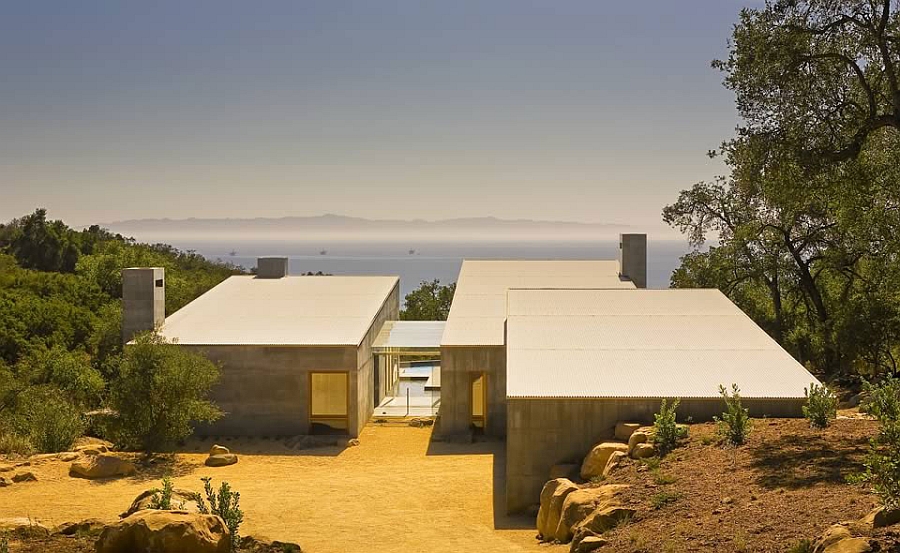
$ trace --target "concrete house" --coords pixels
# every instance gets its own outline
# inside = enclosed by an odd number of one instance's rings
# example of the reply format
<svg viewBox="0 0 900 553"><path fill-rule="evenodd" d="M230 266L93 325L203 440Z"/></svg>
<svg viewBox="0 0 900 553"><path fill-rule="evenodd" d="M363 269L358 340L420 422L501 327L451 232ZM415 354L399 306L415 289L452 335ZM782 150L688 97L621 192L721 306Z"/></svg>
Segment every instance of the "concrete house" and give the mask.
<svg viewBox="0 0 900 553"><path fill-rule="evenodd" d="M647 290L647 235L621 235L619 260L464 260L447 322L399 321L398 277L287 276L287 258L260 258L257 276L233 276L169 317L164 318L164 275L161 269L126 269L123 277L124 339L128 341L135 332L155 328L182 347L198 350L222 365L222 378L214 391L214 399L228 415L213 425L199 430L201 434L290 436L325 432L357 437L379 403L398 385L400 356L440 358L438 373L429 375L427 384L439 389L439 404L424 396L424 411L439 405L434 433L439 437L482 435L506 441L506 509L514 513L535 503L553 464L579 462L595 443L612 437L618 420L651 423L662 398L681 398L678 416L704 422L723 410L718 388L737 383L752 416L800 416L806 389L816 379L718 290Z"/></svg>
<svg viewBox="0 0 900 553"><path fill-rule="evenodd" d="M127 341L134 332L158 327L162 335L183 347L201 352L222 367L221 379L213 391L213 398L227 415L212 425L198 429L201 434L245 436L290 436L303 434L336 433L356 437L371 416L376 402L376 374L371 346L384 321L399 318L399 281L398 277L350 276L287 276L287 258L261 258L257 276L232 276L164 320L159 305L164 305L161 269L125 269L123 281ZM156 309L145 308L133 301L156 302ZM134 300L130 298L149 296L148 300Z"/></svg>

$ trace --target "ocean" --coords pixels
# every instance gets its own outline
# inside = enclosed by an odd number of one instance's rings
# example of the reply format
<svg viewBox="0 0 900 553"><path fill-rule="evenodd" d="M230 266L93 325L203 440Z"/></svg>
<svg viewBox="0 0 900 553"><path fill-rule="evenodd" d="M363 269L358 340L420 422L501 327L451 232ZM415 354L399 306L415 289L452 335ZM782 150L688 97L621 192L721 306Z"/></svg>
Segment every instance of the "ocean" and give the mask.
<svg viewBox="0 0 900 553"><path fill-rule="evenodd" d="M323 241L269 240L264 241L167 239L168 243L183 250L192 250L210 259L226 261L249 268L255 267L257 256L288 256L290 273L320 272L338 275L398 275L401 280L401 295L405 296L422 282L436 279L445 284L456 282L463 258L478 259L618 259L618 241L576 242L450 242L417 242L413 236L408 242ZM678 266L680 257L691 249L685 241L648 241L648 288L667 288L672 271Z"/></svg>

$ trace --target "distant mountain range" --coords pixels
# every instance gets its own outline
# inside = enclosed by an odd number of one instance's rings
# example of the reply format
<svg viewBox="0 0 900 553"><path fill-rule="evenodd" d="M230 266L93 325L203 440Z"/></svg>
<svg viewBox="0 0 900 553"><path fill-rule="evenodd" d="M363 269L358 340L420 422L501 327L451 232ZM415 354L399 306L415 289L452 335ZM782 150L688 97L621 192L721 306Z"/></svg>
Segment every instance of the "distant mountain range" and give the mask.
<svg viewBox="0 0 900 553"><path fill-rule="evenodd" d="M520 219L511 220L488 217L461 218L430 221L426 220L372 219L326 214L320 216L268 218L200 218L178 219L144 219L117 221L101 225L113 231L143 240L161 240L174 237L182 238L231 239L238 237L245 239L316 239L327 238L353 240L402 240L411 238L448 240L469 239L495 240L554 239L615 240L620 232L646 232L630 225Z"/></svg>

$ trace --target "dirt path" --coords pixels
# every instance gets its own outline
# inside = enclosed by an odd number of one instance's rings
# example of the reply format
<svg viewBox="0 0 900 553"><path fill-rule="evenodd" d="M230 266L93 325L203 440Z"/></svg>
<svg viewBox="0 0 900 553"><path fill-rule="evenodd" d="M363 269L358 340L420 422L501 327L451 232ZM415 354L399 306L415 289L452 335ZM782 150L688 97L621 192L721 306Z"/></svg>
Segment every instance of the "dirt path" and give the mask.
<svg viewBox="0 0 900 553"><path fill-rule="evenodd" d="M486 443L467 445L431 443L429 429L367 425L360 438L361 446L340 450L334 448L295 452L272 440L224 441L241 459L237 465L212 469L202 466L205 453L179 453L176 464L138 477L99 483L67 477L67 465L56 461L37 464L31 468L41 481L0 489L0 517L29 516L52 523L91 518L114 520L142 490L159 485L157 480L166 470L172 473L178 487L201 490L200 477L210 475L217 482L225 478L241 495L245 533L298 542L310 553L369 552L512 552L557 550L536 544L533 519L494 517L493 486L495 470L502 470L503 443ZM212 442L192 444L193 451L207 451Z"/></svg>

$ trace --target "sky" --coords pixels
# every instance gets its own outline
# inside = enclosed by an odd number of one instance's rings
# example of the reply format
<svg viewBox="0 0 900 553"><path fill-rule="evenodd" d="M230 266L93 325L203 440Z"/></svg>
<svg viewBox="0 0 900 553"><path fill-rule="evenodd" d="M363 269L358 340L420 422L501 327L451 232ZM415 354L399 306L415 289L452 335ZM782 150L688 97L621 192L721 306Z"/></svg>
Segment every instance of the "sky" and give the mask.
<svg viewBox="0 0 900 553"><path fill-rule="evenodd" d="M722 76L709 62L727 54L727 39L743 3L736 0L552 1L505 0L223 1L0 1L0 221L45 208L74 226L137 218L305 216L332 213L370 218L433 219L482 216L661 226L660 210L687 187L725 172L723 165L705 154L733 134L737 120L733 94L721 85Z"/></svg>

